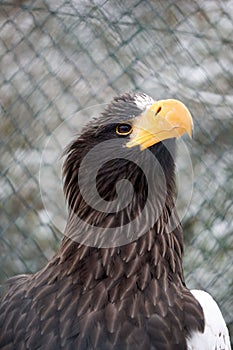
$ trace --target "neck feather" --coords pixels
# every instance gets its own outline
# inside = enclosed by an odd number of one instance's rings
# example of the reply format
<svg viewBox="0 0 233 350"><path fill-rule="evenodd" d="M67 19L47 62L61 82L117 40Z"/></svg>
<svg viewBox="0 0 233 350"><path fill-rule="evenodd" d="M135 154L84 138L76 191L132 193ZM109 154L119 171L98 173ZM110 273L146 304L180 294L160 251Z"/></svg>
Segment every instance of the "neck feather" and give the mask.
<svg viewBox="0 0 233 350"><path fill-rule="evenodd" d="M75 143L70 146L64 168L65 180L64 187L69 206L70 212L64 239L58 254L57 258L67 266L70 274L77 273L87 288L98 281L98 275L107 277L111 275L118 276L119 284L124 275L127 278L135 276L135 282L143 288L152 279L172 280L175 278L184 284L182 265L183 239L182 230L174 206L175 179L174 164L174 142L169 141L166 147L160 144L156 155L157 165L152 164L141 151L141 164L147 167L147 175L134 163L124 159L114 159L108 162L99 172L95 179L98 192L107 204L117 199L127 200L133 185L133 193L130 203L121 210L111 213L94 209L84 200L78 185L78 175L81 156L77 151L78 147ZM130 227L127 232L121 231L123 238L127 237L122 244L118 244L119 227L124 226ZM96 227L102 229L103 235L109 237L107 241L103 241L103 237L97 237ZM122 183L122 179L132 183L131 187L124 184L122 188L116 188L116 184ZM87 173L84 185L89 188L91 179ZM128 225L132 220L136 221L133 227ZM82 271L90 270L89 274L82 273ZM139 215L144 210L143 217ZM151 183L148 187L148 178ZM88 280L84 279L88 274Z"/></svg>

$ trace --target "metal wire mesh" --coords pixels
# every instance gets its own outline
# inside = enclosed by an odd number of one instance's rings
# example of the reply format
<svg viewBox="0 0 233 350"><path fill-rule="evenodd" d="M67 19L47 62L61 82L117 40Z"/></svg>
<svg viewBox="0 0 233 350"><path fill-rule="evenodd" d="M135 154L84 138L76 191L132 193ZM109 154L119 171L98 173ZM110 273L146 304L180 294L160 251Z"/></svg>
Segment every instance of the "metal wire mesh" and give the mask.
<svg viewBox="0 0 233 350"><path fill-rule="evenodd" d="M1 171L0 193L1 197L0 232L1 255L0 260L0 281L18 273L36 272L50 258L58 246L61 236L56 227L46 216L39 187L39 172L41 157L46 141L51 135L55 146L49 151L61 153L59 134L55 132L64 120L68 131L72 133L93 113L97 113L98 107L79 113L75 118L75 113L89 106L109 102L112 96L129 90L141 90L156 98L174 97L183 101L192 112L195 124L194 140L186 142L191 155L194 187L190 204L182 220L186 243L184 264L188 286L206 289L217 299L229 327L233 328L232 242L233 238L232 211L233 176L232 171L233 154L232 150L233 124L232 116L233 98L232 50L233 4L232 0L186 1L145 1L139 0L125 1L95 0L89 1L67 0L31 0L0 1L0 65L1 153L0 165ZM61 181L55 181L59 176L53 170L53 163L49 160L42 165L49 171L43 196L51 205L51 216L66 217L59 204ZM185 198L190 188L190 173L183 158L181 148L178 160L183 189L178 206L186 205ZM71 139L65 138L67 144Z"/></svg>

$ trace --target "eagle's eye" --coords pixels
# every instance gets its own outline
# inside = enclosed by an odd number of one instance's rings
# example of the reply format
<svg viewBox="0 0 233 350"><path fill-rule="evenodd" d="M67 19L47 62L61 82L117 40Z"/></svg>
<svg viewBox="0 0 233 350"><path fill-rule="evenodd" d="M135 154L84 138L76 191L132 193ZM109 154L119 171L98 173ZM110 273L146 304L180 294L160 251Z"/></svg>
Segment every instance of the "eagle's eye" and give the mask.
<svg viewBox="0 0 233 350"><path fill-rule="evenodd" d="M128 124L121 124L117 125L116 129L116 133L121 136L125 136L129 135L132 131L132 125Z"/></svg>

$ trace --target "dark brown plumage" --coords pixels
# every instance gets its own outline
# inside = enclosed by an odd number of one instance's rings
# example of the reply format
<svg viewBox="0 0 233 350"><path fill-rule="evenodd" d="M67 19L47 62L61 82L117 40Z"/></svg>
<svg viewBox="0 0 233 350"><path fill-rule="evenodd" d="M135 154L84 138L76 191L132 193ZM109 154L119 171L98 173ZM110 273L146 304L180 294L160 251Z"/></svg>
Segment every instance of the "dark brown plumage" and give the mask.
<svg viewBox="0 0 233 350"><path fill-rule="evenodd" d="M67 157L64 166L64 188L69 207L69 217L64 239L58 252L44 268L35 274L16 277L9 281L9 289L1 301L0 312L0 349L30 349L131 350L183 350L187 349L186 338L194 330L203 331L204 322L202 309L185 285L182 266L183 240L182 230L174 208L175 178L174 168L175 138L169 139L151 146L149 152L159 163L151 163L149 153L140 150L138 146L128 149L124 147L129 136L120 137L115 133L116 125L127 120L133 120L144 111L135 102L138 95L142 100L148 98L143 94L125 94L113 100L100 118L90 123L83 132L66 150ZM115 153L118 144L118 158L110 159L99 169L95 184L104 201L111 203L118 195L116 184L123 179L129 180L134 188L132 201L117 213L107 213L91 207L83 198L78 185L78 179L81 162L93 147L107 140L116 140L117 143L109 143L103 154L95 154L100 159ZM134 220L137 230L134 232L126 232L130 242L118 247L118 227ZM150 198L144 223L137 221L138 215L142 210ZM91 171L87 171L83 184L87 189L93 181ZM95 236L95 230L86 230L86 224L103 228L103 234ZM166 182L166 192L162 192L161 168ZM123 184L122 196L128 197L130 189ZM135 163L138 162L147 168L147 176ZM114 228L114 236L104 236L109 228ZM153 184L148 193L148 175ZM141 234L139 230L144 230L145 225L150 228ZM91 241L93 246L83 244ZM100 243L107 248L98 248ZM109 247L112 240L113 248Z"/></svg>

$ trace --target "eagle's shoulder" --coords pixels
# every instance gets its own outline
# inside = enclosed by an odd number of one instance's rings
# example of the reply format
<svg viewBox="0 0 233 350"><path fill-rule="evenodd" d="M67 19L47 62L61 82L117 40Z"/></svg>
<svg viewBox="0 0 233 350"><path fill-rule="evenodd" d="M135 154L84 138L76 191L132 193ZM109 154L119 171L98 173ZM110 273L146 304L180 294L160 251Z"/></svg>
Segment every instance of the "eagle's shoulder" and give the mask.
<svg viewBox="0 0 233 350"><path fill-rule="evenodd" d="M201 349L210 350L231 350L229 334L226 324L224 320L221 312L217 304L210 294L204 291L200 290L191 290L191 292L200 304L203 310L205 322L205 327L203 333L197 332L193 332L191 336L187 341L188 350L197 350Z"/></svg>

